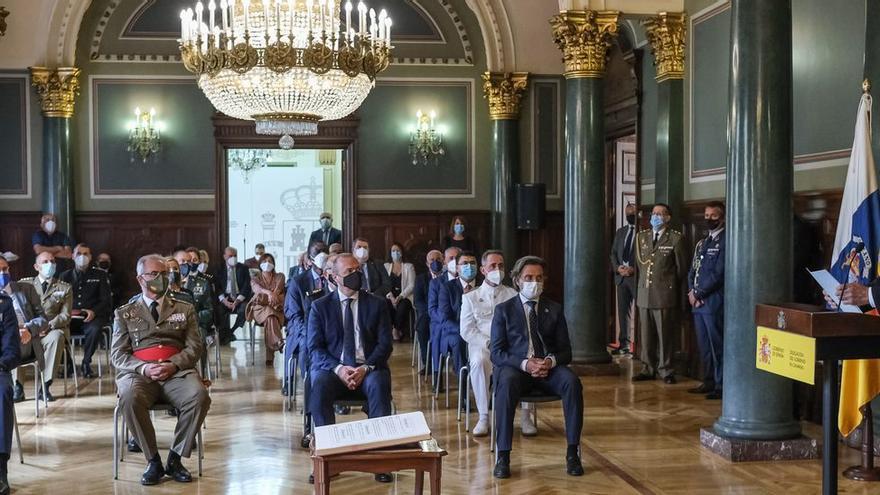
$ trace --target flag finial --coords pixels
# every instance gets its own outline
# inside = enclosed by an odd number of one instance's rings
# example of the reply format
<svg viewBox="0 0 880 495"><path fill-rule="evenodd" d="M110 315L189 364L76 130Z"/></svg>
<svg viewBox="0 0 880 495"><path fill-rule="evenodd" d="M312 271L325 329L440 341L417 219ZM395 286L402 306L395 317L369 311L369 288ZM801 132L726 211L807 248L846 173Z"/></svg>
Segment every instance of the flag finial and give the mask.
<svg viewBox="0 0 880 495"><path fill-rule="evenodd" d="M871 83L869 79L865 78L862 83L863 94L864 93L870 93L871 89Z"/></svg>

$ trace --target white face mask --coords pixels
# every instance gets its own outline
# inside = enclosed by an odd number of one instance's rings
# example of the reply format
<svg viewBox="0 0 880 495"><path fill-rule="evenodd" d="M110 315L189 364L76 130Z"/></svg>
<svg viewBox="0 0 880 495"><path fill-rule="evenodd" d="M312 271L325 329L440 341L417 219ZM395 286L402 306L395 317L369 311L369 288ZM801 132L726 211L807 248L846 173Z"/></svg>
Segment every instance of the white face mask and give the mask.
<svg viewBox="0 0 880 495"><path fill-rule="evenodd" d="M57 226L55 221L50 220L46 222L44 226L46 232L52 234L55 230Z"/></svg>
<svg viewBox="0 0 880 495"><path fill-rule="evenodd" d="M233 256L231 257L229 257L226 261L228 266L230 267L234 267L237 263L237 257Z"/></svg>
<svg viewBox="0 0 880 495"><path fill-rule="evenodd" d="M520 293L527 299L531 300L535 300L539 298L543 291L543 283L531 281L532 282L521 282L520 285L521 288Z"/></svg>
<svg viewBox="0 0 880 495"><path fill-rule="evenodd" d="M447 272L451 273L453 275L457 273L457 268L456 261L453 259L447 263Z"/></svg>
<svg viewBox="0 0 880 495"><path fill-rule="evenodd" d="M500 270L493 270L486 275L486 280L492 284L496 285L500 285L503 279L503 272Z"/></svg>
<svg viewBox="0 0 880 495"><path fill-rule="evenodd" d="M319 270L323 270L328 256L326 253L320 252L314 258L313 262L313 266Z"/></svg>
<svg viewBox="0 0 880 495"><path fill-rule="evenodd" d="M270 272L274 270L274 266L275 265L270 262L267 261L260 264L260 267L263 272Z"/></svg>
<svg viewBox="0 0 880 495"><path fill-rule="evenodd" d="M363 261L367 260L369 252L368 248L362 247L355 249L355 253L354 251L355 256L359 261Z"/></svg>
<svg viewBox="0 0 880 495"><path fill-rule="evenodd" d="M207 263L200 263L197 268L197 271L201 273L205 273L207 269L208 266Z"/></svg>
<svg viewBox="0 0 880 495"><path fill-rule="evenodd" d="M78 268L84 268L88 266L91 260L90 256L85 255L81 254L76 256L75 256L74 260L75 264Z"/></svg>
<svg viewBox="0 0 880 495"><path fill-rule="evenodd" d="M49 279L53 277L56 271L56 263L44 263L40 265L40 274L46 279Z"/></svg>

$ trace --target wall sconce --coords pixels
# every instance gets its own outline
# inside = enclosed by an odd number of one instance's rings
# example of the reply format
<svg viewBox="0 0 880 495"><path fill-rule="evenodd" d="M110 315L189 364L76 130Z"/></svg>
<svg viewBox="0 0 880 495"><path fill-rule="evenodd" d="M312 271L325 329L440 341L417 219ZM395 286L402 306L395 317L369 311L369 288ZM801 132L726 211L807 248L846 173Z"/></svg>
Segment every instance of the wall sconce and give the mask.
<svg viewBox="0 0 880 495"><path fill-rule="evenodd" d="M141 159L142 163L146 163L149 158L159 152L161 146L159 130L154 125L155 109L151 108L149 112L143 110L143 113L139 107L134 110L136 117L135 121L129 124L128 150L132 155L132 161L136 156Z"/></svg>
<svg viewBox="0 0 880 495"><path fill-rule="evenodd" d="M435 129L436 112L432 110L429 114L423 114L421 110L417 111L417 124L415 129L410 135L409 151L413 165L427 165L432 162L436 165L439 157L445 155L445 150L442 145L442 133Z"/></svg>
<svg viewBox="0 0 880 495"><path fill-rule="evenodd" d="M10 13L4 6L0 6L0 36L5 36L7 28L6 17L8 17Z"/></svg>

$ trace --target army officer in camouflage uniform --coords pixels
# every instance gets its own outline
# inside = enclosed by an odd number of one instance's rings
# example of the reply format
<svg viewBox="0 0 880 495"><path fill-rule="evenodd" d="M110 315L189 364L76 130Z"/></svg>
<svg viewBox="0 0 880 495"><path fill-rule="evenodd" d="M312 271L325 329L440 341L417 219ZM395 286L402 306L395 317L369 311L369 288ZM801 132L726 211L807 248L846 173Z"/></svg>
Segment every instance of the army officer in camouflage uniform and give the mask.
<svg viewBox="0 0 880 495"><path fill-rule="evenodd" d="M115 313L112 360L117 372L119 406L129 428L137 439L149 463L140 482L145 485L157 484L166 474L179 482L191 482L191 475L181 463L180 457L189 457L198 431L204 420L211 402L208 393L195 368L204 348L193 306L165 295L168 288L168 270L164 259L158 255L148 255L140 258L137 264L137 279L142 291L141 297L117 309ZM164 468L157 448L149 408L157 402L169 402L179 413L173 444Z"/></svg>
<svg viewBox="0 0 880 495"><path fill-rule="evenodd" d="M659 374L668 385L676 383L672 362L676 332L680 328L678 314L679 309L683 302L681 283L687 271L685 248L682 234L670 228L671 211L668 205L659 202L653 208L651 218L651 229L639 232L636 245L636 258L638 270L638 278L636 303L639 311L641 347L639 352L644 368L632 381L653 380Z"/></svg>

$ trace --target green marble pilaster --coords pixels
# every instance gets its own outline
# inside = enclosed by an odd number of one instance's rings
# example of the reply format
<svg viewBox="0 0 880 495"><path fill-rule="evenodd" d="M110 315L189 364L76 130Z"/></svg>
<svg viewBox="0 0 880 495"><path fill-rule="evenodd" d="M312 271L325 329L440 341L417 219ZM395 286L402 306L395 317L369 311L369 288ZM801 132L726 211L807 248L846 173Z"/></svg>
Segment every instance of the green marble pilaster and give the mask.
<svg viewBox="0 0 880 495"><path fill-rule="evenodd" d="M657 119L655 201L668 204L674 212L674 217L678 218L683 202L683 184L685 179L684 162L683 79L668 79L657 83Z"/></svg>
<svg viewBox="0 0 880 495"><path fill-rule="evenodd" d="M492 248L501 249L510 267L518 257L518 232L516 228L516 206L514 184L518 182L519 172L519 144L518 121L511 119L492 119L492 128L493 192L492 197L493 208L492 215Z"/></svg>
<svg viewBox="0 0 880 495"><path fill-rule="evenodd" d="M58 230L72 235L73 231L73 190L70 145L70 118L62 117L47 117L43 120L43 190L42 207L44 212L52 212L57 216Z"/></svg>

